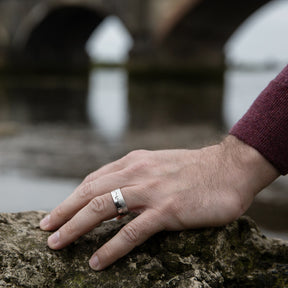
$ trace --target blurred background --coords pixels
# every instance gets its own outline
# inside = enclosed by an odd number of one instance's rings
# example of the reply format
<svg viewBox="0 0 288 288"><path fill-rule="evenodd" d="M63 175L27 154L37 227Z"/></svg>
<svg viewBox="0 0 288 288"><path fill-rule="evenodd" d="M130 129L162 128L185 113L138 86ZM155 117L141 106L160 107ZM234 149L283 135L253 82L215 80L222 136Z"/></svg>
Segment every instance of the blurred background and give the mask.
<svg viewBox="0 0 288 288"><path fill-rule="evenodd" d="M0 212L16 212L26 210L50 210L69 195L87 174L135 149L196 148L218 142L242 115L257 96L288 62L288 0L251 0L247 1L209 0L57 0L0 0ZM253 217L266 234L288 239L288 180L282 177L258 196L247 214Z"/></svg>

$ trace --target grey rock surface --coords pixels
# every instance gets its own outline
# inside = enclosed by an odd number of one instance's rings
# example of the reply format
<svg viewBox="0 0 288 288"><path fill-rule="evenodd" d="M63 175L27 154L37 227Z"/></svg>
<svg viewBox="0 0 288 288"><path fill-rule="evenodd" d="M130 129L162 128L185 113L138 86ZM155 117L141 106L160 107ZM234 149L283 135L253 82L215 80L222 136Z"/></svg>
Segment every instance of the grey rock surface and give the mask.
<svg viewBox="0 0 288 288"><path fill-rule="evenodd" d="M106 222L65 249L58 251L52 251L45 244L50 233L41 231L39 227L39 221L44 216L46 212L35 212L30 212L11 214L0 213L0 287L73 287L101 287L105 288L124 287L147 287L151 288L166 287L186 287L206 288L213 287L288 287L288 242L274 239L269 239L262 235L252 220L247 217L242 217L238 220L224 227L202 229L177 232L161 232L104 271L95 272L89 268L88 261L93 252L110 238L128 221L130 217L125 217L119 221Z"/></svg>

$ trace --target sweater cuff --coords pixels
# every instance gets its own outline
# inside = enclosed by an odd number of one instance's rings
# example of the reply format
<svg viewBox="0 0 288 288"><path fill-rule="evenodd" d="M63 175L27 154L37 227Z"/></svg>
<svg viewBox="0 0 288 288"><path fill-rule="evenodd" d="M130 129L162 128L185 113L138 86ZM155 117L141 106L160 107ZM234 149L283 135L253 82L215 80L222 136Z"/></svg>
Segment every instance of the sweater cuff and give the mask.
<svg viewBox="0 0 288 288"><path fill-rule="evenodd" d="M254 102L247 112L232 128L229 133L245 143L251 146L257 150L283 175L288 174L288 64L282 71L268 86L259 96Z"/></svg>

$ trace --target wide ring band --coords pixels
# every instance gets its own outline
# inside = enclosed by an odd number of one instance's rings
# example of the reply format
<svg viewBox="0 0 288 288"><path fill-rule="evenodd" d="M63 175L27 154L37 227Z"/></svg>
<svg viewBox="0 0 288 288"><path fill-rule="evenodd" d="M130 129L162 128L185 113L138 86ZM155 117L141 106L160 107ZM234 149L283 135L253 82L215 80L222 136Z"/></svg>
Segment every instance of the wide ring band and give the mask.
<svg viewBox="0 0 288 288"><path fill-rule="evenodd" d="M120 188L114 190L111 192L110 192L114 203L116 207L117 211L119 215L126 215L128 213L128 209L125 201L121 192Z"/></svg>

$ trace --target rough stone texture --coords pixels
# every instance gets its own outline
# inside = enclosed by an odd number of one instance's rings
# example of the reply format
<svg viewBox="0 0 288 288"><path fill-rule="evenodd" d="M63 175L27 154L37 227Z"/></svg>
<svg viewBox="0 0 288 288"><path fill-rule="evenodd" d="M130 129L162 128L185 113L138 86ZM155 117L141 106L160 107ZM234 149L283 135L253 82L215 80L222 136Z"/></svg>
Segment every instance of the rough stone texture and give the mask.
<svg viewBox="0 0 288 288"><path fill-rule="evenodd" d="M148 287L152 288L165 287L195 287L199 288L220 287L288 287L288 242L274 239L268 239L260 233L254 222L247 217L243 217L229 225L223 227L181 232L163 232L156 235L122 259L107 269L101 272L93 272L88 265L88 260L93 251L114 235L128 220L126 217L119 221L113 221L105 223L70 246L60 251L52 251L46 245L46 240L49 234L40 230L38 223L46 212L26 212L14 214L0 214L0 287L86 287Z"/></svg>

